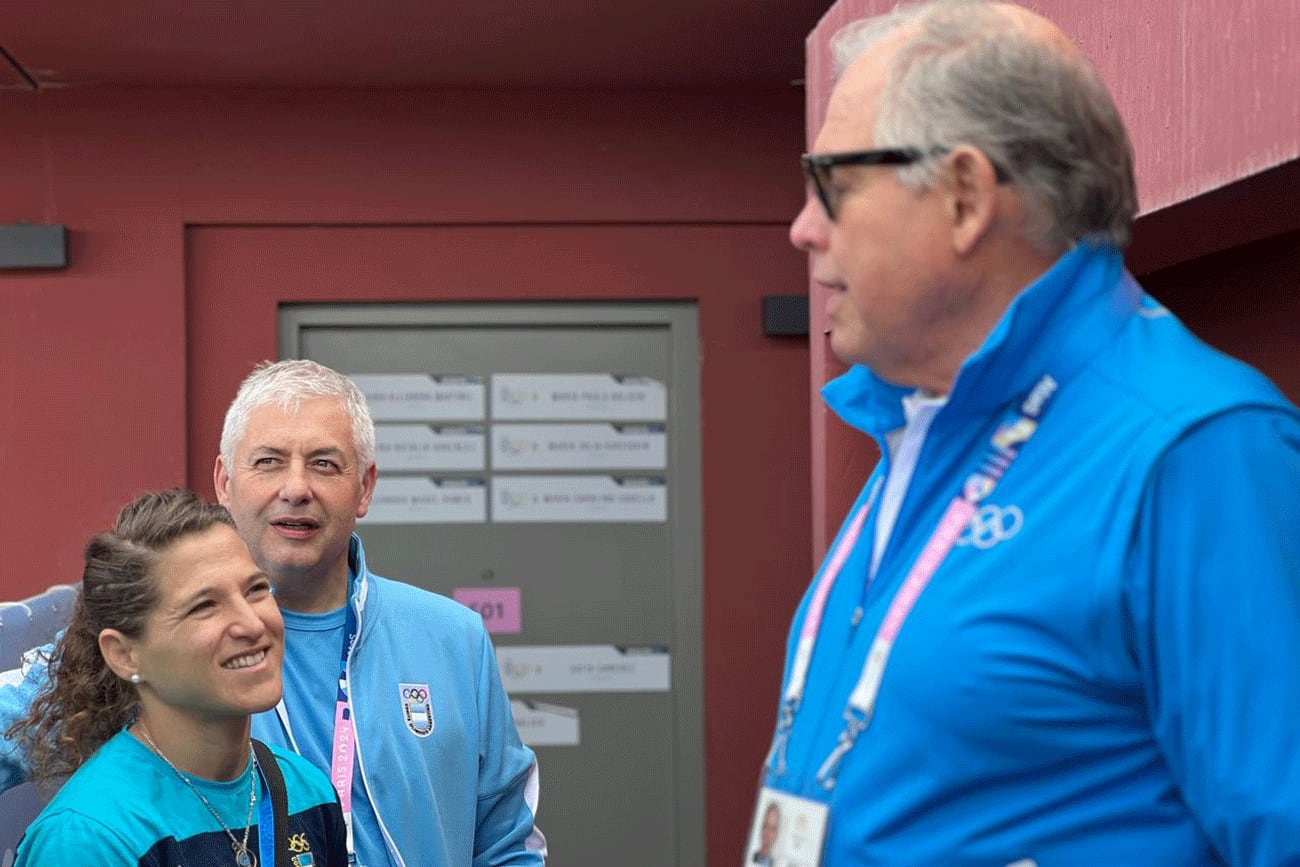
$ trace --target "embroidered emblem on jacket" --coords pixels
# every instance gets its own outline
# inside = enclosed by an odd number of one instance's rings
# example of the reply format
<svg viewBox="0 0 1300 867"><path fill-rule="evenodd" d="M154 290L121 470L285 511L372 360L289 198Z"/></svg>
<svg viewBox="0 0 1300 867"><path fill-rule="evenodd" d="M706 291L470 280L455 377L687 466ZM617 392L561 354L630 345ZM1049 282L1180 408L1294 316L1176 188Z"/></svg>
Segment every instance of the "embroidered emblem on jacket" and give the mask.
<svg viewBox="0 0 1300 867"><path fill-rule="evenodd" d="M402 704L403 717L409 730L418 737L427 737L434 730L434 717L430 699L430 691L427 684L400 683L398 686Z"/></svg>

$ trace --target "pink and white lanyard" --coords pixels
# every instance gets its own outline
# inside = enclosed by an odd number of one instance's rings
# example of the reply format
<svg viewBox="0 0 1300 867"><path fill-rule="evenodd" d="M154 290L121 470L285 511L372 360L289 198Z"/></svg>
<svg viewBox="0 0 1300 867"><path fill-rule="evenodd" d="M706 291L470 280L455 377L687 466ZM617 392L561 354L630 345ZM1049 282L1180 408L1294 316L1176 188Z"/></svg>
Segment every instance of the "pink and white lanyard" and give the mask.
<svg viewBox="0 0 1300 867"><path fill-rule="evenodd" d="M990 438L988 447L976 470L967 476L958 495L954 497L890 604L871 645L860 676L844 713L846 724L835 747L817 772L816 779L828 792L835 787L839 764L871 721L883 677L894 644L915 603L954 546L981 504L993 491L1036 430L1040 420L1059 384L1045 373L1018 406L1009 410ZM857 541L881 486L879 479L862 507L858 510L832 554L811 599L802 627L779 715L777 728L765 767L779 775L785 773L785 750L804 692L814 649L830 591Z"/></svg>
<svg viewBox="0 0 1300 867"><path fill-rule="evenodd" d="M350 656L354 648L358 630L358 620L352 604L351 582L349 582L349 593L346 608L345 626L338 682L331 765L331 780L339 797L346 829L349 864L357 863L353 844L351 795L356 749L356 736L349 701L349 690L348 677Z"/></svg>

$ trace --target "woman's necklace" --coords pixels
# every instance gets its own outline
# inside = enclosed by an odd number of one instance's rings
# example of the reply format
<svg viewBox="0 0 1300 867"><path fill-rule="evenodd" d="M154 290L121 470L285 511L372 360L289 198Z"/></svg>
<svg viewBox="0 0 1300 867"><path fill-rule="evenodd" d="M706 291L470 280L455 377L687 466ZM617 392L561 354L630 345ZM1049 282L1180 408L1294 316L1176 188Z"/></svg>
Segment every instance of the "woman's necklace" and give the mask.
<svg viewBox="0 0 1300 867"><path fill-rule="evenodd" d="M143 740L171 769L182 782L195 794L220 825L230 839L237 867L256 867L257 863L256 857L249 851L248 843L257 791L257 760L250 741L249 749L251 777L248 812L242 841L237 840L233 832L226 824L218 812L184 772L179 770L154 742L141 722L137 721L136 726Z"/></svg>

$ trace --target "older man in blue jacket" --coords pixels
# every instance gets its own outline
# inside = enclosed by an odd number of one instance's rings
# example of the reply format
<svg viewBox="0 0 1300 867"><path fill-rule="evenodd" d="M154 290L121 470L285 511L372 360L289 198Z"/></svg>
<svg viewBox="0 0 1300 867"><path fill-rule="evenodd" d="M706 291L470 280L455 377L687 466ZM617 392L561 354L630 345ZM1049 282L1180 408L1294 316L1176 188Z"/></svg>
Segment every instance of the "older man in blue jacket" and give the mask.
<svg viewBox="0 0 1300 867"><path fill-rule="evenodd" d="M839 76L812 152L803 158L810 193L790 232L795 245L808 253L831 348L852 369L825 387L824 399L846 422L878 439L883 455L795 616L777 724L758 804L775 803L807 832L783 850L790 863L824 865L1257 865L1300 864L1300 413L1262 375L1202 344L1137 286L1120 259L1136 209L1130 145L1118 114L1097 74L1065 36L1045 19L1010 4L939 0L858 23L837 36Z"/></svg>

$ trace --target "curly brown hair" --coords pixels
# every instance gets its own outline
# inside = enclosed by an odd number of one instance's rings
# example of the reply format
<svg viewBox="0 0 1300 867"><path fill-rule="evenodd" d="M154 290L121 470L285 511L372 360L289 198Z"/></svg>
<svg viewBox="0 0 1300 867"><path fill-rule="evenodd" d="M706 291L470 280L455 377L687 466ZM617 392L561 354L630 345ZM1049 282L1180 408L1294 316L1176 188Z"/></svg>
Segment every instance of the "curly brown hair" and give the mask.
<svg viewBox="0 0 1300 867"><path fill-rule="evenodd" d="M103 744L138 714L139 696L133 684L118 677L103 659L98 641L101 630L112 628L131 638L140 638L159 597L154 571L160 557L177 540L220 524L235 527L225 508L205 502L188 490L177 488L143 495L121 509L112 529L92 537L85 550L82 583L69 625L53 649L49 663L49 679L32 704L28 714L5 733L26 754L31 777L44 786L74 772Z"/></svg>

